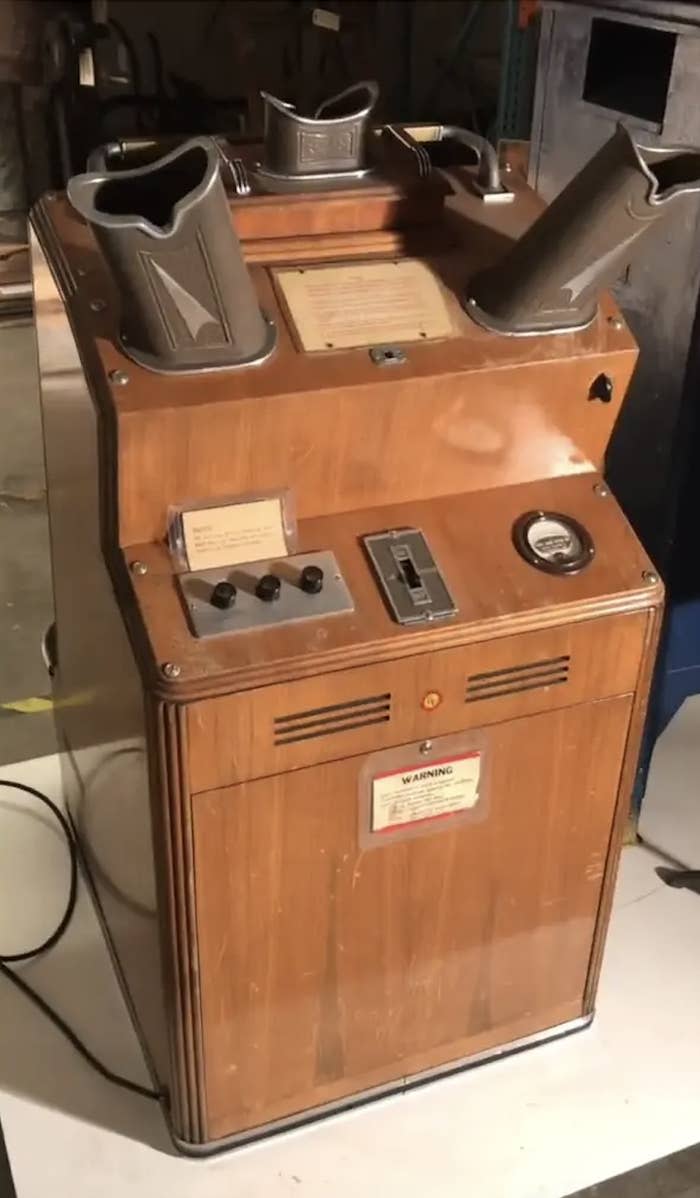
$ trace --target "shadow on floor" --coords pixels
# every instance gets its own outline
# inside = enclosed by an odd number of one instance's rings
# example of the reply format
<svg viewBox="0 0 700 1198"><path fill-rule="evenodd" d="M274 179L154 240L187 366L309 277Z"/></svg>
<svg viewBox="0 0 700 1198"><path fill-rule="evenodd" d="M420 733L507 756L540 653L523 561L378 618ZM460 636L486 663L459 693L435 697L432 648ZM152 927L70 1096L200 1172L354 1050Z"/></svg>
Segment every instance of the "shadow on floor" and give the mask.
<svg viewBox="0 0 700 1198"><path fill-rule="evenodd" d="M118 1087L96 1074L44 1015L8 981L0 977L0 1089L138 1141L169 1154L175 1153L158 1103ZM95 1056L116 1073L150 1087L140 1048L127 1013L88 890L81 876L76 913L59 945L38 959L14 968L64 1018ZM65 905L69 861L62 837L49 817L38 811L22 809L23 799L0 796L0 823L8 888L19 895L21 874L29 875L33 891L24 904L25 911L4 909L1 922L3 952L22 951L41 941L58 920ZM33 907L34 930L24 932L26 908ZM34 842L40 851L27 851ZM37 823L45 826L37 832Z"/></svg>
<svg viewBox="0 0 700 1198"><path fill-rule="evenodd" d="M700 1198L700 1145L696 1145L610 1180L577 1192L568 1198Z"/></svg>
<svg viewBox="0 0 700 1198"><path fill-rule="evenodd" d="M0 766L13 764L37 757L42 757L57 752L58 742L55 728L53 712L49 710L27 714L4 710L0 706ZM42 697L50 695L50 681L47 676Z"/></svg>

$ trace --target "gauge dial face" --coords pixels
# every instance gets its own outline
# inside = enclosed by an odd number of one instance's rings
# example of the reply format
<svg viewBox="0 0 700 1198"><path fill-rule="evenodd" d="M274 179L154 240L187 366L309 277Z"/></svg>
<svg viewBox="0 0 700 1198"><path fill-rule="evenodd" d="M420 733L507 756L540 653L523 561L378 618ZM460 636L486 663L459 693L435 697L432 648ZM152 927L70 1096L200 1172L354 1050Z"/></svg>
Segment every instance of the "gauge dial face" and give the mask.
<svg viewBox="0 0 700 1198"><path fill-rule="evenodd" d="M518 518L513 529L513 540L518 552L532 565L549 573L560 574L576 573L589 564L595 552L592 539L586 529L572 518L559 513L547 512L529 512Z"/></svg>

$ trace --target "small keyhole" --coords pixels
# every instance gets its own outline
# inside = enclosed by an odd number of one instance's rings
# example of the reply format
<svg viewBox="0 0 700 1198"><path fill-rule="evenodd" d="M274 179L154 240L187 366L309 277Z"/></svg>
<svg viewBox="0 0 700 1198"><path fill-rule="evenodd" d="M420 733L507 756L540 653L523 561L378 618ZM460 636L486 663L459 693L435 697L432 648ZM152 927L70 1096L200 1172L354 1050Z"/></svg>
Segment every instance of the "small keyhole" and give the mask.
<svg viewBox="0 0 700 1198"><path fill-rule="evenodd" d="M605 373L601 373L595 377L589 388L588 400L597 400L604 403L610 403L613 397L613 381L611 377Z"/></svg>

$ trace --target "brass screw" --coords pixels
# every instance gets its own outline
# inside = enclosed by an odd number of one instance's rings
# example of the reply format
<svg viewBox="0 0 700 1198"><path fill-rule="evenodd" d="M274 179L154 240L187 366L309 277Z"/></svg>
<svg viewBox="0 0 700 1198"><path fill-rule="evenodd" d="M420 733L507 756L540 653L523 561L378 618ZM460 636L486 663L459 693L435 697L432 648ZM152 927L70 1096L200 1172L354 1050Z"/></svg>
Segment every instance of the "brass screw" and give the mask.
<svg viewBox="0 0 700 1198"><path fill-rule="evenodd" d="M113 370L109 372L109 380L116 386L123 386L129 383L129 376L125 371L119 370Z"/></svg>
<svg viewBox="0 0 700 1198"><path fill-rule="evenodd" d="M608 317L608 324L615 330L618 331L622 330L624 326L622 321L619 317L612 316Z"/></svg>
<svg viewBox="0 0 700 1198"><path fill-rule="evenodd" d="M660 581L659 576L655 571L650 570L646 570L642 572L642 577L645 582L650 585L655 585Z"/></svg>
<svg viewBox="0 0 700 1198"><path fill-rule="evenodd" d="M161 668L164 676L170 679L175 679L179 677L181 673L181 668L177 663L165 662Z"/></svg>
<svg viewBox="0 0 700 1198"><path fill-rule="evenodd" d="M130 567L132 572L137 575L142 576L146 574L148 570L147 564L139 560L135 560L131 562Z"/></svg>
<svg viewBox="0 0 700 1198"><path fill-rule="evenodd" d="M511 173L513 169L512 164L508 161L506 161L503 166L503 170L507 173Z"/></svg>
<svg viewBox="0 0 700 1198"><path fill-rule="evenodd" d="M595 494L601 497L608 497L610 493L608 488L606 484L601 482L595 484L593 489Z"/></svg>
<svg viewBox="0 0 700 1198"><path fill-rule="evenodd" d="M426 740L420 744L419 748L419 752L423 755L428 755L432 748L432 740Z"/></svg>

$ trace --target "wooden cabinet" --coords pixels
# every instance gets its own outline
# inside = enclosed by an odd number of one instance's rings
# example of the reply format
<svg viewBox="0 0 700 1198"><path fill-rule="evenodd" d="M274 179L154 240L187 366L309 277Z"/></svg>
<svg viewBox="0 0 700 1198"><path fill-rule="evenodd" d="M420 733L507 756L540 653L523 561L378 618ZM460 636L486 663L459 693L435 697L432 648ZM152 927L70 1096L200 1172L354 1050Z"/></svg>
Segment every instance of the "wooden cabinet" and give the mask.
<svg viewBox="0 0 700 1198"><path fill-rule="evenodd" d="M276 264L407 254L383 232L283 238L257 249L254 275L262 306L278 326L278 351L259 368L170 377L131 362L119 334L120 298L95 238L60 196L34 208L33 261L58 637L55 705L70 804L118 963L175 1139L182 1150L202 1154L584 1025L591 1016L659 628L664 587L597 471L636 358L635 346L608 297L588 328L560 336L496 337L472 322L462 303L467 281L534 217L538 202L513 171L514 203L490 205L462 186L460 220L431 231L455 239L454 254L429 260L450 296L453 336L412 343L398 368L378 369L365 348L301 353L267 265L274 247ZM169 506L280 488L290 490L297 508L298 555L330 550L353 603L343 612L195 636L168 547ZM363 789L378 757L391 752L403 771L430 740L433 754L461 735L484 746L477 806L386 838L367 835ZM454 616L410 625L394 621L363 546L368 533L420 529L454 602ZM556 513L584 528L596 550L577 574L536 569L514 546L513 527L532 512ZM590 384L603 371L613 382L611 403L591 402Z"/></svg>
<svg viewBox="0 0 700 1198"><path fill-rule="evenodd" d="M204 1069L204 1108L209 1137L221 1137L445 1065L586 1014L585 995L631 709L629 695L509 720L485 730L489 767L480 799L485 811L478 821L429 828L418 837L365 849L358 847L358 773L365 757L351 757L196 795L192 802L194 866Z"/></svg>

